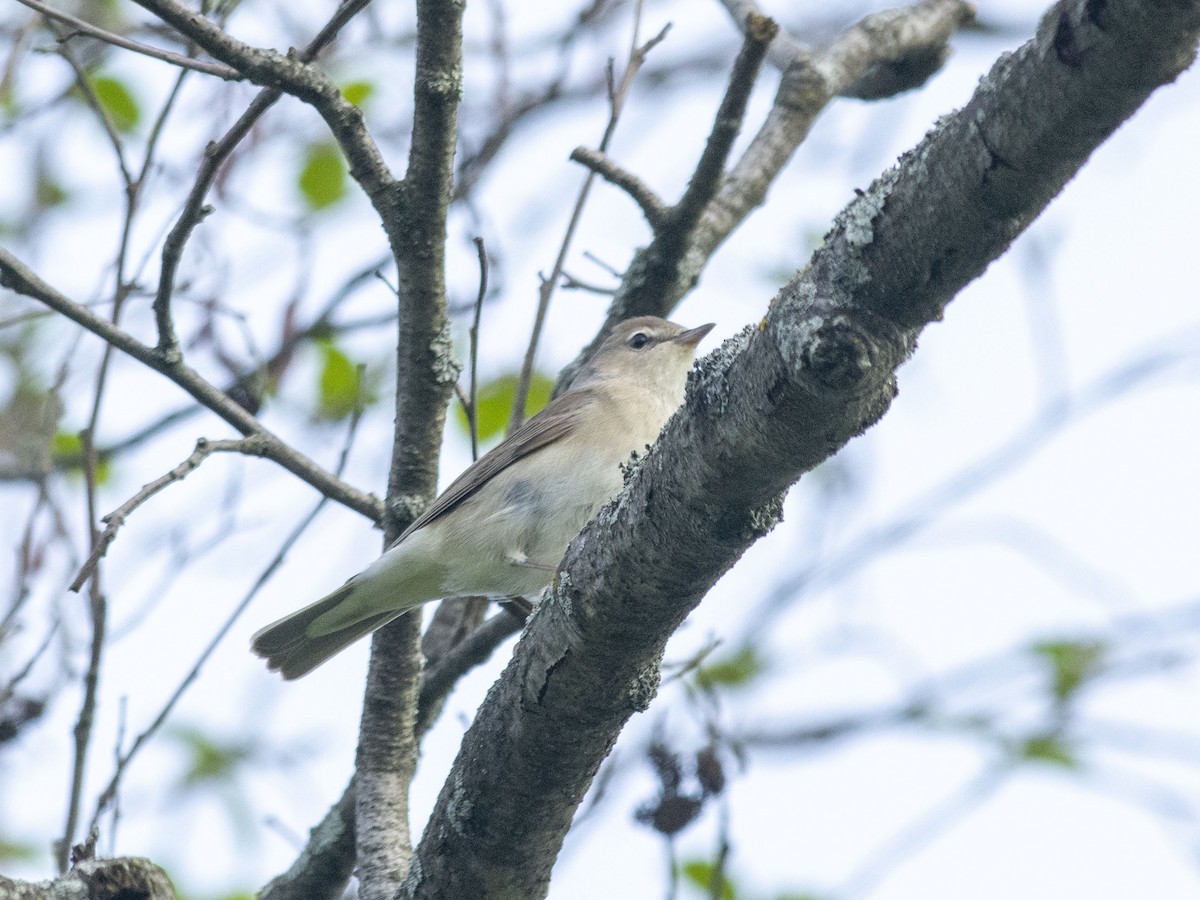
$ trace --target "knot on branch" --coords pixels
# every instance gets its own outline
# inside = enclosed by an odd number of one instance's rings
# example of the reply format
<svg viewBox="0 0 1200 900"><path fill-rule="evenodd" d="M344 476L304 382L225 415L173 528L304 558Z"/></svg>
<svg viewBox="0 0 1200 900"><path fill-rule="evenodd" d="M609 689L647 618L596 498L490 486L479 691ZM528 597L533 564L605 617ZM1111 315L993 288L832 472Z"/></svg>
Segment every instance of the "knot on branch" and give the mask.
<svg viewBox="0 0 1200 900"><path fill-rule="evenodd" d="M655 663L638 672L629 686L627 697L629 708L636 712L643 712L649 708L650 704L655 697L661 684L661 668Z"/></svg>
<svg viewBox="0 0 1200 900"><path fill-rule="evenodd" d="M844 315L838 315L820 322L815 328L801 330L791 353L784 346L784 356L793 366L798 376L808 384L824 392L851 394L860 392L877 368L876 341L860 324Z"/></svg>
<svg viewBox="0 0 1200 900"><path fill-rule="evenodd" d="M768 44L778 35L778 25L774 20L767 16L752 11L747 15L745 25L745 35L752 40L764 44Z"/></svg>

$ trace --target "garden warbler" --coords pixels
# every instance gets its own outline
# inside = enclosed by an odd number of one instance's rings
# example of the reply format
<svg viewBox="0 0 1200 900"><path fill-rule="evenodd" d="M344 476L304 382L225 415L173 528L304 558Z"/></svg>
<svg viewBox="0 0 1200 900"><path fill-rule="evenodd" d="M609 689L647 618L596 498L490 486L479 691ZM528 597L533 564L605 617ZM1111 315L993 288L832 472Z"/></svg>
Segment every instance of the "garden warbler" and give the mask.
<svg viewBox="0 0 1200 900"><path fill-rule="evenodd" d="M322 599L260 630L252 639L252 650L287 679L299 678L359 638L424 602L447 597L535 595L548 585L572 538L624 484L620 465L655 441L663 425L683 401L686 378L698 343L714 325L687 329L657 317L636 317L619 323L575 378L570 388L469 468L442 493L373 564Z"/></svg>

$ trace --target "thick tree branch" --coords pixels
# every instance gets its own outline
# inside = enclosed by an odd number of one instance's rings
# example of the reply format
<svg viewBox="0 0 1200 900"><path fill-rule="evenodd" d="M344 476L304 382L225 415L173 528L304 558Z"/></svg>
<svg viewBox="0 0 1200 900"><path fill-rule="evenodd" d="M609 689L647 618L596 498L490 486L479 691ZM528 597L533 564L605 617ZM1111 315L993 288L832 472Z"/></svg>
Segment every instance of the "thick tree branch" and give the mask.
<svg viewBox="0 0 1200 900"><path fill-rule="evenodd" d="M446 409L459 375L449 336L445 279L446 224L453 183L453 160L457 137L457 113L462 91L462 2L419 0L417 7L417 39L412 140L405 179L393 207L380 209L397 264L399 316L397 355L396 423L386 502L385 546L391 543L436 493L438 462ZM356 823L359 895L367 900L391 900L408 870L412 851L409 833L408 790L417 762L416 722L420 668L420 612L413 611L384 627L373 635L357 755Z"/></svg>
<svg viewBox="0 0 1200 900"><path fill-rule="evenodd" d="M777 520L782 495L793 482L879 419L895 395L895 368L910 354L921 327L937 318L954 294L986 268L1065 185L1093 150L1159 86L1174 79L1194 57L1200 22L1200 1L1064 0L1048 12L1035 39L998 62L966 108L949 118L841 214L812 264L777 295L766 318L701 362L689 385L687 402L621 493L571 545L549 597L537 608L510 663L469 730L417 852L403 896L537 897L545 894L552 865L578 803L625 721L654 697L665 641L713 583Z"/></svg>
<svg viewBox="0 0 1200 900"><path fill-rule="evenodd" d="M44 282L26 266L6 251L0 249L0 285L37 300L98 336L111 346L165 376L248 439L245 445L246 452L273 460L330 499L358 512L378 523L383 519L382 503L374 496L355 489L291 447L267 429L251 414L177 358L167 358L82 305L74 302Z"/></svg>

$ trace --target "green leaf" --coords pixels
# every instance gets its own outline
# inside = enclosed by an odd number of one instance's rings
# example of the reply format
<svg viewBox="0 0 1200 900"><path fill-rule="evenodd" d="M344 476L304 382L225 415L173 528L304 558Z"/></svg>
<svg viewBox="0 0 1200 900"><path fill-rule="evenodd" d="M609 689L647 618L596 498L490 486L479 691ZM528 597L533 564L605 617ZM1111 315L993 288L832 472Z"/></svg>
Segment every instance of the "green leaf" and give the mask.
<svg viewBox="0 0 1200 900"><path fill-rule="evenodd" d="M101 106L109 117L114 127L121 132L131 132L136 128L141 118L141 112L138 104L130 90L121 80L108 76L95 76L90 78L92 88Z"/></svg>
<svg viewBox="0 0 1200 900"><path fill-rule="evenodd" d="M711 896L712 887L717 874L717 869L714 863L706 860L692 860L684 862L681 866L681 873L686 881L704 892L706 897ZM724 872L719 897L723 900L736 900L736 890L729 877L728 872Z"/></svg>
<svg viewBox="0 0 1200 900"><path fill-rule="evenodd" d="M1016 749L1016 755L1019 761L1048 763L1066 768L1078 768L1080 764L1071 747L1057 734L1033 735L1023 741Z"/></svg>
<svg viewBox="0 0 1200 900"><path fill-rule="evenodd" d="M696 679L700 687L711 688L719 686L731 688L744 687L766 669L766 663L753 646L744 646L732 655L709 663L697 670Z"/></svg>
<svg viewBox="0 0 1200 900"><path fill-rule="evenodd" d="M322 356L322 363L318 381L318 399L317 418L327 421L339 421L351 415L360 404L365 402L364 391L358 368L345 353L328 340L322 340L317 343Z"/></svg>
<svg viewBox="0 0 1200 900"><path fill-rule="evenodd" d="M170 730L170 736L188 752L187 767L181 780L181 787L187 789L206 782L225 782L232 781L238 769L252 754L247 748L238 744L219 744L208 737L197 728L181 726Z"/></svg>
<svg viewBox="0 0 1200 900"><path fill-rule="evenodd" d="M339 148L333 142L314 142L307 147L298 180L299 189L309 208L315 212L324 209L340 201L347 194L347 166Z"/></svg>
<svg viewBox="0 0 1200 900"><path fill-rule="evenodd" d="M344 98L350 103L358 107L362 107L365 101L374 95L376 89L374 84L368 81L358 80L343 85L340 90Z"/></svg>
<svg viewBox="0 0 1200 900"><path fill-rule="evenodd" d="M73 472L82 473L84 451L82 438L79 432L57 431L51 441L51 454L56 464ZM106 459L99 459L96 465L95 474L96 485L104 485L110 480L112 470L110 462Z"/></svg>
<svg viewBox="0 0 1200 900"><path fill-rule="evenodd" d="M1070 700L1083 684L1100 671L1107 645L1098 641L1048 641L1035 644L1031 650L1050 663L1052 692L1057 702L1062 704Z"/></svg>
<svg viewBox="0 0 1200 900"><path fill-rule="evenodd" d="M505 374L478 387L477 396L478 436L481 443L502 433L506 428L511 415L518 378L517 374ZM548 404L555 382L548 376L536 371L532 373L526 408L527 416L531 416ZM457 404L455 418L464 434L469 434L469 424L462 406Z"/></svg>

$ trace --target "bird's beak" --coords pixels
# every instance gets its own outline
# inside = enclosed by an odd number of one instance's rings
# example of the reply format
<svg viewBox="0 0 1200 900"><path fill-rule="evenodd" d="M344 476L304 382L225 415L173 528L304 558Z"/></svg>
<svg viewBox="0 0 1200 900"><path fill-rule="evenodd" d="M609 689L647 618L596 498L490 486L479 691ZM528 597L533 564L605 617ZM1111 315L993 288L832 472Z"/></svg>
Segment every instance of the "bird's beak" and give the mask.
<svg viewBox="0 0 1200 900"><path fill-rule="evenodd" d="M694 347L715 327L715 323L709 323L682 332L671 339L674 341L690 347Z"/></svg>

